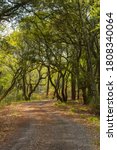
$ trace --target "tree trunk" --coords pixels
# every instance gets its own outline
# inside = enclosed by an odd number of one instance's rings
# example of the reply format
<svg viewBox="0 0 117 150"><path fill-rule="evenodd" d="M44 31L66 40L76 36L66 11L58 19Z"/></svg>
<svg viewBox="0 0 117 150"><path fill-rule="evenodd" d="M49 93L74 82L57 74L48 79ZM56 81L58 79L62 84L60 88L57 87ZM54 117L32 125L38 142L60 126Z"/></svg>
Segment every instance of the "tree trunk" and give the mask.
<svg viewBox="0 0 117 150"><path fill-rule="evenodd" d="M62 98L64 102L67 102L67 97L65 89L65 75L66 74L62 75Z"/></svg>
<svg viewBox="0 0 117 150"><path fill-rule="evenodd" d="M9 93L14 87L16 83L17 80L21 74L22 70L20 67L19 70L18 68L13 78L10 86L4 93L0 98L0 101L2 101Z"/></svg>
<svg viewBox="0 0 117 150"><path fill-rule="evenodd" d="M47 79L47 83L46 94L47 99L48 98L49 90L49 86L50 88L49 83L50 83L49 80L49 76Z"/></svg>
<svg viewBox="0 0 117 150"><path fill-rule="evenodd" d="M22 85L23 97L24 100L28 100L27 92L26 85L26 79L25 72L23 72L22 81Z"/></svg>
<svg viewBox="0 0 117 150"><path fill-rule="evenodd" d="M86 88L84 87L82 88L82 92L83 100L84 104L88 104L87 96L86 92Z"/></svg>
<svg viewBox="0 0 117 150"><path fill-rule="evenodd" d="M95 103L96 99L96 87L95 78L93 73L93 69L91 55L91 44L90 46L88 42L87 51L87 68L88 68L87 72L88 76L88 96L92 98L93 103Z"/></svg>
<svg viewBox="0 0 117 150"><path fill-rule="evenodd" d="M76 99L76 79L74 74L72 72L71 77L71 99L74 100Z"/></svg>

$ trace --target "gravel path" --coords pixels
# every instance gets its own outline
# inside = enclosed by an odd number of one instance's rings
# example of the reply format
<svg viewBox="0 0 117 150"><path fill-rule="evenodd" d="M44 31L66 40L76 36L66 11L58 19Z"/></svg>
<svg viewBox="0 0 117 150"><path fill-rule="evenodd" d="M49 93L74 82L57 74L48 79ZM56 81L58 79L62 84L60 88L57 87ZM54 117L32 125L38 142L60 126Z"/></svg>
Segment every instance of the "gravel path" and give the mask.
<svg viewBox="0 0 117 150"><path fill-rule="evenodd" d="M93 144L92 143L92 138L90 134L88 129L84 126L80 124L73 122L72 120L65 117L60 114L59 111L55 110L55 107L54 109L49 101L46 101L42 102L25 103L20 106L25 108L24 110L25 118L27 118L23 125L19 127L19 131L10 140L8 144L1 148L0 146L0 150L95 150L95 148Z"/></svg>

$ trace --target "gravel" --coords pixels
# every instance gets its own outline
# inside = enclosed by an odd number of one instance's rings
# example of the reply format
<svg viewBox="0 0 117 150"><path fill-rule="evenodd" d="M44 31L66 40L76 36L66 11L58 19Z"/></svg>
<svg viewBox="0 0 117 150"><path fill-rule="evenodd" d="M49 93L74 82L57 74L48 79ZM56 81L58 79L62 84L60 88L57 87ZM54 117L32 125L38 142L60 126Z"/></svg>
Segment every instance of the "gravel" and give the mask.
<svg viewBox="0 0 117 150"><path fill-rule="evenodd" d="M46 101L42 102L35 102L25 103L20 107L24 107L24 113L26 118L29 118L19 127L19 131L10 139L8 143L7 143L2 147L0 147L0 150L96 150L96 148L94 144L93 143L93 138L89 130L83 125L79 123L79 124L75 122L71 119L67 118L63 115L59 114L59 111L53 110L51 103L49 101Z"/></svg>

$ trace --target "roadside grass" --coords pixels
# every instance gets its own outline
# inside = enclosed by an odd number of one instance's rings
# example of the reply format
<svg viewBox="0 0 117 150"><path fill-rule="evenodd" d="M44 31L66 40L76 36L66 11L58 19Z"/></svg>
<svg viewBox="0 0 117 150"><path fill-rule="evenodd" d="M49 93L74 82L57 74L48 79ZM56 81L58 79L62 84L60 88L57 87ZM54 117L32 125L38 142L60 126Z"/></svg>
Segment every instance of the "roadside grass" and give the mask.
<svg viewBox="0 0 117 150"><path fill-rule="evenodd" d="M4 100L0 102L0 109L4 108L6 106L11 105L11 103L13 102Z"/></svg>
<svg viewBox="0 0 117 150"><path fill-rule="evenodd" d="M80 103L77 101L69 101L66 103L62 103L58 101L59 102L54 102L53 106L54 104L54 106L59 108L60 109L67 111L67 114L74 116L74 115L78 115L78 118L82 120L88 124L91 124L95 126L99 130L100 123L100 119L99 115L95 115L95 112L92 111L92 106L88 105L84 105Z"/></svg>
<svg viewBox="0 0 117 150"><path fill-rule="evenodd" d="M18 101L14 100L2 100L4 101L0 102L0 109L2 109L7 106L14 104L14 105L17 104L22 103L27 101L23 100L16 100Z"/></svg>
<svg viewBox="0 0 117 150"><path fill-rule="evenodd" d="M72 113L77 113L78 111L76 108L72 107L68 110Z"/></svg>
<svg viewBox="0 0 117 150"><path fill-rule="evenodd" d="M88 117L87 119L89 122L93 122L92 123L97 125L98 123L99 125L100 119L99 121L99 117L95 116L90 116L92 117Z"/></svg>
<svg viewBox="0 0 117 150"><path fill-rule="evenodd" d="M68 104L69 103L63 103L59 101L56 102L55 101L53 105L59 108L67 108Z"/></svg>
<svg viewBox="0 0 117 150"><path fill-rule="evenodd" d="M41 101L39 100L42 100L35 97L34 97L30 100L25 100L19 99L21 100L16 99L18 100L14 99L5 99L0 102L0 109L4 108L6 106L14 104L14 105L17 104L29 102ZM34 98L35 98L35 99L34 100Z"/></svg>

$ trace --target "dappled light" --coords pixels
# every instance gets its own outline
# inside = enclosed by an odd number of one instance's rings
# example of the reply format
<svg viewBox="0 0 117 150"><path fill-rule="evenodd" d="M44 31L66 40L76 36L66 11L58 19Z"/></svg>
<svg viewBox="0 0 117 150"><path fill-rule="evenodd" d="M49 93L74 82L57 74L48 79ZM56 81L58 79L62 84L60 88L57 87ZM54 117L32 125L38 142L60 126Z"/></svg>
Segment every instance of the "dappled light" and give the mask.
<svg viewBox="0 0 117 150"><path fill-rule="evenodd" d="M29 0L2 0L0 3L0 145L0 149L5 150L15 150L19 149L26 150L88 150L99 150L99 134L100 98L100 47L99 43L100 33L100 28L99 24L100 18L100 7L99 0ZM98 138L94 138L96 134ZM90 128L92 132L90 133Z"/></svg>

